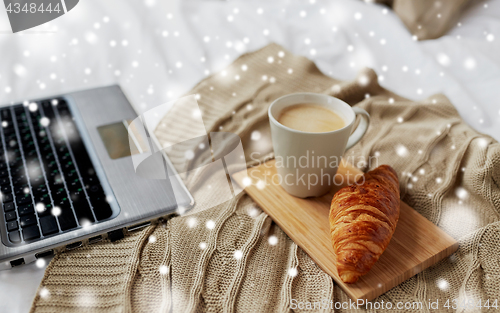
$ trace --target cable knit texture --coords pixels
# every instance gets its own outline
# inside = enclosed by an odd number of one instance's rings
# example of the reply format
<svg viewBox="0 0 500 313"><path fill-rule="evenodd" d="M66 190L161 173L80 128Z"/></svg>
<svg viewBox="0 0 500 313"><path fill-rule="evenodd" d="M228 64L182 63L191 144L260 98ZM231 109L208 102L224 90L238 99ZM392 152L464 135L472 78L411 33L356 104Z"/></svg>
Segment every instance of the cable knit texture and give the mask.
<svg viewBox="0 0 500 313"><path fill-rule="evenodd" d="M500 145L488 136L477 133L463 122L451 103L442 94L417 102L407 100L380 87L375 73L369 69L362 71L356 80L349 82L338 81L322 74L311 60L292 54L276 44L271 44L258 51L243 55L225 70L227 75L216 74L202 81L187 94L199 94L199 104L207 132L224 130L241 136L249 167L272 156L267 115L268 106L274 99L286 94L304 91L330 94L367 110L373 118L369 130L361 142L344 155L362 170L369 170L380 164L389 164L399 173L402 200L459 241L459 251L389 291L374 301L397 302L458 299L458 303L466 299L498 299L500 268ZM196 206L184 216L177 216L138 232L127 234L125 238L115 243L105 242L57 254L48 267L32 307L33 312L289 312L291 300L317 302L325 300L348 301L349 297L243 192L233 199L211 208ZM183 115L178 113L174 122L167 119L157 127L155 134L161 142L175 142L175 138L185 138L190 127L183 127ZM220 186L209 177L202 177L184 174L185 183L197 199L215 195ZM200 161L193 159L187 166L182 154L173 152L169 157L180 172ZM296 269L296 275L290 275L290 269Z"/></svg>

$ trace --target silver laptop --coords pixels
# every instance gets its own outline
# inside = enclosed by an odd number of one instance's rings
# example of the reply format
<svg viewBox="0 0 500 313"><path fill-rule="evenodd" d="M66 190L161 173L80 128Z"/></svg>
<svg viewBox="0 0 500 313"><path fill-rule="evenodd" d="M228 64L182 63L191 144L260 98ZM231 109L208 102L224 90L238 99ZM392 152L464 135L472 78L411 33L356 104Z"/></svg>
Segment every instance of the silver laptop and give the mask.
<svg viewBox="0 0 500 313"><path fill-rule="evenodd" d="M158 164L158 171L165 171L170 179L149 179L136 174L132 158L135 147L130 146L127 123L138 118L119 86L110 86L0 107L0 186L1 190L0 235L0 270L6 269L34 261L38 258L46 258L63 249L75 249L83 245L91 245L106 239L113 241L120 240L128 232L136 231L176 212L179 207L188 208L193 205L193 199L174 171L167 157L163 154L163 162ZM156 141L151 139L145 144L154 145ZM159 151L153 147L150 151Z"/></svg>

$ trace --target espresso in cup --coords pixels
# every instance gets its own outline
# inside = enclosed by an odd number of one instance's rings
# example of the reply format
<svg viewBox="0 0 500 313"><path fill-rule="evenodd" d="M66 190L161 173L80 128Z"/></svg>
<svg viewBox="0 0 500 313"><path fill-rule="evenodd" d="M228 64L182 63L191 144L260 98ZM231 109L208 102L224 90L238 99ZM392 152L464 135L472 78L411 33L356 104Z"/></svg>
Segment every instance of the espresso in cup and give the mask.
<svg viewBox="0 0 500 313"><path fill-rule="evenodd" d="M283 125L292 129L305 132L318 133L335 131L346 126L345 121L336 113L330 109L317 104L309 103L303 103L290 106L284 109L278 118L278 122Z"/></svg>

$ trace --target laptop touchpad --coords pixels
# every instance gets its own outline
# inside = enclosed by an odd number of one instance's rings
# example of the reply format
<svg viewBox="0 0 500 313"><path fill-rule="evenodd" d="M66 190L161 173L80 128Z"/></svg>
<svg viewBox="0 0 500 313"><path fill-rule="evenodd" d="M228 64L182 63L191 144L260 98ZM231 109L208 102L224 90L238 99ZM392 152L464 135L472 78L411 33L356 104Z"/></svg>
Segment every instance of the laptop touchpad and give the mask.
<svg viewBox="0 0 500 313"><path fill-rule="evenodd" d="M110 159L116 159L129 156L138 153L138 150L134 143L129 141L129 137L127 127L129 122L125 120L116 123L110 124L105 125L97 127L97 129L109 155Z"/></svg>

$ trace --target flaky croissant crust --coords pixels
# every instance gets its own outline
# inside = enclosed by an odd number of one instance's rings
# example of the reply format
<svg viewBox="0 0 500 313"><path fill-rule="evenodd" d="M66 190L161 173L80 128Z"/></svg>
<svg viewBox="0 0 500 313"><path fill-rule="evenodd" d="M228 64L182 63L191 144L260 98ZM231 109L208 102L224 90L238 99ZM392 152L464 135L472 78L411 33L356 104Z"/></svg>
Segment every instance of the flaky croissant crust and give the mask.
<svg viewBox="0 0 500 313"><path fill-rule="evenodd" d="M335 195L332 201L329 218L332 242L336 258L336 265L340 278L347 283L355 283L360 276L366 274L372 267L387 247L395 230L400 210L400 194L397 173L389 165L383 165L365 174L363 179L352 185L339 190Z"/></svg>

